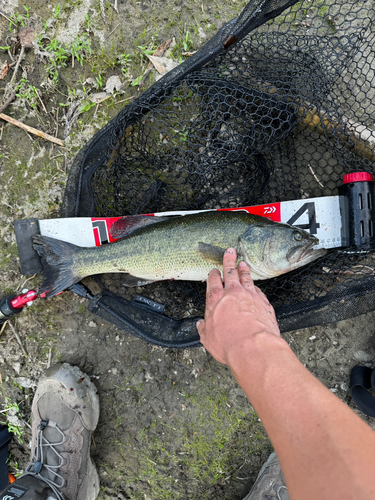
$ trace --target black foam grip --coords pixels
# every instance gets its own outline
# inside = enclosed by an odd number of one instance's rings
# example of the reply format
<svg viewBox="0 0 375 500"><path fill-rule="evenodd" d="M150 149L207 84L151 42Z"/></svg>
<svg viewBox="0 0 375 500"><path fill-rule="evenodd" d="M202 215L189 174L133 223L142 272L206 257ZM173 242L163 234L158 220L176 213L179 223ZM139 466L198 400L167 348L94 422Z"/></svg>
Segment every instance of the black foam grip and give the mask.
<svg viewBox="0 0 375 500"><path fill-rule="evenodd" d="M34 218L32 219L26 219L14 221L15 232L21 267L21 273L26 276L41 272L43 268L39 257L33 246L33 236L39 234L39 226L38 219Z"/></svg>

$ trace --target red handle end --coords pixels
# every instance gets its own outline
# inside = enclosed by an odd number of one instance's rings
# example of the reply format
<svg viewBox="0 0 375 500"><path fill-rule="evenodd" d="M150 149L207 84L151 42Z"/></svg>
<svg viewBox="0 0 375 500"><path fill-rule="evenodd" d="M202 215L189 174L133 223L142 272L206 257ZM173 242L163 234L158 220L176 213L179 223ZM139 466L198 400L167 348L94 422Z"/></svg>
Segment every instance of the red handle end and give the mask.
<svg viewBox="0 0 375 500"><path fill-rule="evenodd" d="M343 180L343 184L365 181L373 181L373 176L371 173L363 172L355 172L348 174L344 175Z"/></svg>
<svg viewBox="0 0 375 500"><path fill-rule="evenodd" d="M13 308L17 309L21 309L29 302L31 302L37 299L38 295L36 291L34 290L29 290L29 291L16 297L12 299L10 303Z"/></svg>

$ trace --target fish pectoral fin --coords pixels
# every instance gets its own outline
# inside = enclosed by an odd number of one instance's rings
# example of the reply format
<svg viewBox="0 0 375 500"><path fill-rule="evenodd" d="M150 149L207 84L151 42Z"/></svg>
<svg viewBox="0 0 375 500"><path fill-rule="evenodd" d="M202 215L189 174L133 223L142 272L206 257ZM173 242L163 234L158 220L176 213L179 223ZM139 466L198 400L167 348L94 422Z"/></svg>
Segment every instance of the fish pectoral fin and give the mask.
<svg viewBox="0 0 375 500"><path fill-rule="evenodd" d="M136 230L145 226L152 224L156 224L166 220L171 217L148 216L140 215L135 215L133 216L125 216L119 219L112 224L109 231L111 236L116 239L124 237L129 235Z"/></svg>
<svg viewBox="0 0 375 500"><path fill-rule="evenodd" d="M130 287L141 286L151 283L152 283L156 280L149 280L142 278L137 277L130 274L126 274L124 278L124 286Z"/></svg>
<svg viewBox="0 0 375 500"><path fill-rule="evenodd" d="M213 245L202 242L198 242L198 252L204 259L208 260L213 264L223 265L223 257L226 249Z"/></svg>

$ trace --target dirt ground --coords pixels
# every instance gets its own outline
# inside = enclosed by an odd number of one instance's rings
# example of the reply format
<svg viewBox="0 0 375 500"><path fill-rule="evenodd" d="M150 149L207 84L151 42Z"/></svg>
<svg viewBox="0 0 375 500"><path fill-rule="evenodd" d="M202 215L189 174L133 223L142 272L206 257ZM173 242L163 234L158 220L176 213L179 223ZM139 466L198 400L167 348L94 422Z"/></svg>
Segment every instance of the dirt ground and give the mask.
<svg viewBox="0 0 375 500"><path fill-rule="evenodd" d="M88 312L86 301L69 291L48 301L40 299L8 323L1 333L0 372L1 415L17 435L11 446L10 471L21 474L28 461L30 436L30 406L39 376L48 365L58 362L76 364L91 377L98 389L102 414L92 444L92 452L101 480L100 499L216 499L241 500L249 490L272 448L261 422L226 367L219 364L202 348L179 350L156 347L134 337ZM154 49L173 35L176 43L168 55L178 63L183 53L198 49L228 20L238 15L245 4L238 0L214 1L119 1L74 0L43 2L32 0L0 0L0 67L17 59L19 52L13 53L17 32L28 26L39 36L37 44L27 50L16 77L17 97L3 113L65 141L65 147L60 147L4 122L0 123L0 179L2 190L0 205L0 296L39 286L40 276L26 278L21 275L12 223L15 219L58 217L70 165L82 145L140 91L135 84L149 62L143 52ZM358 363L373 367L375 356L375 311L341 322L288 333L284 336L299 358L326 386L355 411L348 388L350 369ZM1 100L12 92L11 69L0 82ZM118 76L123 86L112 93L106 84L111 76ZM375 420L361 416L375 429ZM144 86L152 84L154 72ZM22 346L17 341L14 331L18 333Z"/></svg>

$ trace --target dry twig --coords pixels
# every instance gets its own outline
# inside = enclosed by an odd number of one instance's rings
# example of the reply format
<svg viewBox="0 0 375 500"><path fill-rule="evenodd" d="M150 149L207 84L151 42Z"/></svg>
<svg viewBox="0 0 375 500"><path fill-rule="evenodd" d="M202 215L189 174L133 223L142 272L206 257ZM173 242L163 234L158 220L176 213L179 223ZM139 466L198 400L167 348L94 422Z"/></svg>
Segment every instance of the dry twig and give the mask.
<svg viewBox="0 0 375 500"><path fill-rule="evenodd" d="M14 92L13 95L12 93L1 107L0 105L0 112L1 114L14 99L15 99L16 95Z"/></svg>
<svg viewBox="0 0 375 500"><path fill-rule="evenodd" d="M56 138L58 133L59 127L59 120L58 122L59 116L59 108L57 109L56 118L56 127L55 136Z"/></svg>
<svg viewBox="0 0 375 500"><path fill-rule="evenodd" d="M118 25L119 27L121 23L122 22L118 23L114 29L108 34L108 36L112 35L112 34L118 27Z"/></svg>
<svg viewBox="0 0 375 500"><path fill-rule="evenodd" d="M1 336L7 324L8 320L6 320L2 326L0 330L0 336Z"/></svg>
<svg viewBox="0 0 375 500"><path fill-rule="evenodd" d="M18 59L10 82L13 83L15 79L20 63L23 58L24 54L26 48L32 48L32 43L35 37L35 33L33 29L29 27L24 27L18 34L18 36L20 40L21 45L21 49L20 54Z"/></svg>
<svg viewBox="0 0 375 500"><path fill-rule="evenodd" d="M313 176L319 185L320 187L324 188L324 186L320 181L316 175L313 169L310 165L309 163L308 166L308 167Z"/></svg>
<svg viewBox="0 0 375 500"><path fill-rule="evenodd" d="M51 364L51 360L52 348L50 347L48 355L47 368L47 369L50 368Z"/></svg>
<svg viewBox="0 0 375 500"><path fill-rule="evenodd" d="M1 15L10 22L12 22L10 18L7 16L1 11L0 10L0 15Z"/></svg>
<svg viewBox="0 0 375 500"><path fill-rule="evenodd" d="M16 331L11 322L9 322L9 326L10 326L13 332L15 337L21 348L24 354L28 357L28 354L23 345L19 335Z"/></svg>
<svg viewBox="0 0 375 500"><path fill-rule="evenodd" d="M50 117L55 123L58 127L58 123L56 119L52 114L53 113L48 112L48 113Z"/></svg>
<svg viewBox="0 0 375 500"><path fill-rule="evenodd" d="M100 6L101 12L101 16L105 24L107 24L107 19L105 14L104 1L105 0L100 0Z"/></svg>
<svg viewBox="0 0 375 500"><path fill-rule="evenodd" d="M42 100L39 94L37 89L35 89L36 91L37 96L39 99L42 105L43 109L46 114L48 114L48 113Z"/></svg>
<svg viewBox="0 0 375 500"><path fill-rule="evenodd" d="M61 146L65 146L63 141L43 132L39 130L24 124L21 122L12 118L7 115L0 113L0 118L12 124L17 126L25 131L41 137L46 140L48 140Z"/></svg>
<svg viewBox="0 0 375 500"><path fill-rule="evenodd" d="M33 279L36 275L35 273L34 275L26 279L22 284L17 287L16 292L17 292L23 289L25 284L30 280Z"/></svg>
<svg viewBox="0 0 375 500"><path fill-rule="evenodd" d="M116 104L124 102L135 98L137 96L131 96L129 97L124 99L116 102Z"/></svg>

